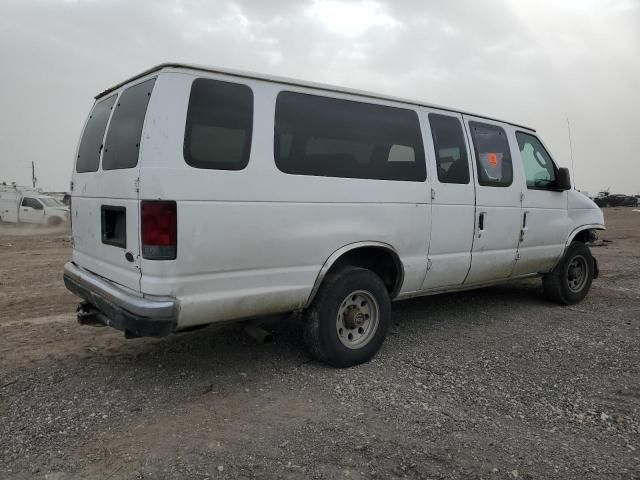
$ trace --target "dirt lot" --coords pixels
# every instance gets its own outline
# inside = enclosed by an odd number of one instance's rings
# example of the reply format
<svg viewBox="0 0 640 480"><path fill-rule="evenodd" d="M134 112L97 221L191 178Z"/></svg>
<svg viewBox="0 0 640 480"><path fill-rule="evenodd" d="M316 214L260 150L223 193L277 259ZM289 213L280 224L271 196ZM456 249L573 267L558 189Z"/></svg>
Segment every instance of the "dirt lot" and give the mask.
<svg viewBox="0 0 640 480"><path fill-rule="evenodd" d="M346 370L331 369L311 360L303 347L297 322L290 320L274 325L275 344L261 346L245 335L239 325L218 326L165 338L126 340L114 329L78 326L74 313L77 300L62 287L61 268L71 253L66 231L0 229L0 478L195 478L581 478L640 478L640 213L624 207L605 211L609 231L600 236L611 242L593 249L602 271L585 302L575 307L559 307L543 300L539 280L393 304L394 325L380 354L369 364Z"/></svg>

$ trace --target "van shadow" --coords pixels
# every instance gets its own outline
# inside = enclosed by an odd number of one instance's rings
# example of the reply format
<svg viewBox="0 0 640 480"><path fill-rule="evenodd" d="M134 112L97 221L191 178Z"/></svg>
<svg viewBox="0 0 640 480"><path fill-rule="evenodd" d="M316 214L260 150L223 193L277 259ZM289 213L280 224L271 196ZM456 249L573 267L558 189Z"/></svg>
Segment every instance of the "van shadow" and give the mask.
<svg viewBox="0 0 640 480"><path fill-rule="evenodd" d="M110 353L118 358L118 363L124 367L156 372L159 365L166 374L236 376L240 373L275 374L292 371L303 365L320 369L326 368L312 359L305 349L302 332L302 319L298 315L276 321L271 321L263 327L273 334L274 341L269 344L258 343L244 331L244 322L217 324L193 331L179 333L160 339L133 339L113 346ZM428 331L436 325L454 335L462 327L472 325L481 329L485 323L509 319L513 311L529 311L533 308L550 307L549 303L543 298L539 280L527 280L488 288L422 297L392 303L392 333L401 336L397 340L402 341L405 335L408 342L416 333L416 328L428 342Z"/></svg>
<svg viewBox="0 0 640 480"><path fill-rule="evenodd" d="M145 338L125 340L118 331L104 329L99 335L104 342L93 342L97 350L81 357L70 358L66 370L58 363L48 365L52 376L62 382L56 387L82 399L93 399L99 391L100 402L109 402L114 422L119 418L124 422L139 415L150 418L154 415L202 405L238 409L258 405L279 405L277 399L297 398L310 408L305 399L322 397L322 390L349 375L379 375L382 382L388 381L388 374L407 358L444 352L464 334L484 341L490 323L500 331L508 323L514 311L526 312L549 305L541 296L539 284L518 283L494 288L412 299L393 304L390 334L375 361L347 370L337 370L314 360L304 347L301 318L291 317L265 327L275 336L272 344L259 344L244 332L244 325L238 322L214 325L195 331L174 334L160 339Z"/></svg>
<svg viewBox="0 0 640 480"><path fill-rule="evenodd" d="M551 305L543 296L540 280L536 279L527 279L500 285L465 291L424 296L393 303L393 313L419 314L424 313L426 317L417 319L427 321L435 316L443 314L453 322L464 321L469 318L467 314L470 310L476 312L494 312L499 315L499 307L509 307L514 310L525 307L542 307ZM397 318L391 320L398 322Z"/></svg>

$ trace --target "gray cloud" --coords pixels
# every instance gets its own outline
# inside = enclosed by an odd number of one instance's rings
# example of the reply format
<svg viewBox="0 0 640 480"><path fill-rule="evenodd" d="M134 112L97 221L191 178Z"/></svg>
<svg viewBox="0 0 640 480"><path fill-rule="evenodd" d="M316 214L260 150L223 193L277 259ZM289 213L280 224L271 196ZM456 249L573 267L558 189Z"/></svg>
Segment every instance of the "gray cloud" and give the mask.
<svg viewBox="0 0 640 480"><path fill-rule="evenodd" d="M28 183L30 161L36 162L42 187L62 190L68 185L77 138L95 93L154 64L170 60L222 66L295 77L412 98L495 116L537 127L559 163L569 166L566 116L571 120L578 187L594 192L609 185L615 191L640 192L640 170L634 157L640 150L637 115L640 104L640 55L640 2L629 0L606 0L445 2L417 0L395 1L288 0L180 1L163 2L108 0L20 0L0 4L0 106L0 179Z"/></svg>

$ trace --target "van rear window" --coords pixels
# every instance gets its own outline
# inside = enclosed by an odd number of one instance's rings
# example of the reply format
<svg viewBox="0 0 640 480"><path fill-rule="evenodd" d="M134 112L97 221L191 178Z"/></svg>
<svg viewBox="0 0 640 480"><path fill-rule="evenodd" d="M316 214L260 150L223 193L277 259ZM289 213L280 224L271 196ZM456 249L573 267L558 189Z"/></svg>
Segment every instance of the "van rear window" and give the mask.
<svg viewBox="0 0 640 480"><path fill-rule="evenodd" d="M193 81L189 100L183 149L183 153L186 163L197 168L227 170L242 170L248 163L250 154L253 118L253 93L247 85L200 78Z"/></svg>
<svg viewBox="0 0 640 480"><path fill-rule="evenodd" d="M149 100L155 83L155 78L146 81L128 88L124 90L118 99L109 126L105 144L102 162L102 169L107 170L131 168L137 166L143 125Z"/></svg>
<svg viewBox="0 0 640 480"><path fill-rule="evenodd" d="M78 151L76 165L76 169L77 173L90 172L98 171L100 155L102 150L105 131L110 114L116 99L118 95L113 95L96 103L93 108L86 123Z"/></svg>
<svg viewBox="0 0 640 480"><path fill-rule="evenodd" d="M428 117L431 127L432 136L434 144L437 168L437 175L440 183L461 184L468 184L470 180L469 169L464 136L461 125L459 120L453 116L430 113Z"/></svg>
<svg viewBox="0 0 640 480"><path fill-rule="evenodd" d="M274 153L276 165L281 171L291 174L333 177L409 181L423 182L426 178L425 157L417 113L412 110L320 96L284 91L279 94L276 101Z"/></svg>

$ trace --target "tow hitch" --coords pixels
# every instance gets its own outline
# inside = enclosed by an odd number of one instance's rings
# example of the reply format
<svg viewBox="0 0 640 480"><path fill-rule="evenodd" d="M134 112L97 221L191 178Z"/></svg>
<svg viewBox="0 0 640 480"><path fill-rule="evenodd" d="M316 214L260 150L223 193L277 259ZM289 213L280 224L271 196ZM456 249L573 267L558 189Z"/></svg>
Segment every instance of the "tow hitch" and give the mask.
<svg viewBox="0 0 640 480"><path fill-rule="evenodd" d="M77 307L77 320L79 324L84 325L101 326L105 326L103 322L100 319L99 311L92 305L87 302L80 302Z"/></svg>

